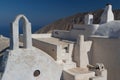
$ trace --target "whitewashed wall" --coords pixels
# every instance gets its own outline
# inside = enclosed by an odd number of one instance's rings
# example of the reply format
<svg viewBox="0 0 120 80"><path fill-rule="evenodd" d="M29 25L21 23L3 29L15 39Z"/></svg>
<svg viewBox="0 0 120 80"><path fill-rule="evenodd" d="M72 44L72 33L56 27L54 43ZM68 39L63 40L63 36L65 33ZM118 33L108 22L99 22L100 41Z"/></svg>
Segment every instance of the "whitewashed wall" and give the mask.
<svg viewBox="0 0 120 80"><path fill-rule="evenodd" d="M45 41L41 41L34 39L32 39L33 43L33 47L34 46L40 49L40 50L44 50L42 51L46 52L46 54L50 55L53 59L57 61L62 59L63 58L62 55L62 45L56 45L44 42Z"/></svg>
<svg viewBox="0 0 120 80"><path fill-rule="evenodd" d="M51 36L51 34L32 34L32 38L50 38Z"/></svg>
<svg viewBox="0 0 120 80"><path fill-rule="evenodd" d="M120 80L120 39L114 39L102 38L96 37L98 38L91 38L92 41L93 39L93 44L90 55L92 56L92 64L101 63L103 63L105 66L108 72L108 80Z"/></svg>
<svg viewBox="0 0 120 80"><path fill-rule="evenodd" d="M58 38L65 39L69 39L70 37L70 32L69 31L61 30L55 30L52 32L52 36Z"/></svg>
<svg viewBox="0 0 120 80"><path fill-rule="evenodd" d="M33 43L33 47L34 46L42 50L48 54L49 55L56 60L57 60L57 45L55 45L41 41L34 39L32 39Z"/></svg>
<svg viewBox="0 0 120 80"><path fill-rule="evenodd" d="M58 66L52 58L42 51L38 49L34 48L30 50L26 49L21 49L10 51L9 54L6 67L5 70L5 71L1 80L60 80L60 78L62 73L62 69L59 65ZM41 74L37 75L38 73L39 72L35 73L36 70L38 70L41 72L39 73Z"/></svg>
<svg viewBox="0 0 120 80"><path fill-rule="evenodd" d="M74 29L72 29L69 31L61 30L57 30L53 31L52 36L55 37L63 39L74 40L76 40L79 34L80 35L84 35L85 37L85 39L89 36L93 35L97 30L99 26L98 24L86 25L81 25L75 24L73 28Z"/></svg>

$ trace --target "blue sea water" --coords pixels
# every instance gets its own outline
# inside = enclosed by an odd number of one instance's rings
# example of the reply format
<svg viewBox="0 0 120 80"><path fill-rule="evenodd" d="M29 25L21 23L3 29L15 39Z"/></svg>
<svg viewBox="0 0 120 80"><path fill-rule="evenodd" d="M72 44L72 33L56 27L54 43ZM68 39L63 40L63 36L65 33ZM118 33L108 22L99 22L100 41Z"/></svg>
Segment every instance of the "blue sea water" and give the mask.
<svg viewBox="0 0 120 80"><path fill-rule="evenodd" d="M7 36L5 37L10 37L10 31L11 33L10 29L11 31L10 26L0 26L0 35ZM42 27L38 26L32 26L32 33L33 33L40 29ZM20 28L19 33L22 34L22 28Z"/></svg>

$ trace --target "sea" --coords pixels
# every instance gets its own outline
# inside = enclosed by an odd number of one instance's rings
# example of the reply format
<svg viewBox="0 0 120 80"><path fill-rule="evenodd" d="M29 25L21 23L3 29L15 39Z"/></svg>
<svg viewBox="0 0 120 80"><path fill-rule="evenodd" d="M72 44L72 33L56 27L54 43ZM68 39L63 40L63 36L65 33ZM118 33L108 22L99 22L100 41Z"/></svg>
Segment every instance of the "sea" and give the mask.
<svg viewBox="0 0 120 80"><path fill-rule="evenodd" d="M0 26L0 35L2 35L6 37L10 37L10 31L11 33L10 29L11 31L10 26ZM41 26L32 26L32 33L34 33L41 28L43 27ZM22 28L19 28L19 34L22 34L23 31Z"/></svg>

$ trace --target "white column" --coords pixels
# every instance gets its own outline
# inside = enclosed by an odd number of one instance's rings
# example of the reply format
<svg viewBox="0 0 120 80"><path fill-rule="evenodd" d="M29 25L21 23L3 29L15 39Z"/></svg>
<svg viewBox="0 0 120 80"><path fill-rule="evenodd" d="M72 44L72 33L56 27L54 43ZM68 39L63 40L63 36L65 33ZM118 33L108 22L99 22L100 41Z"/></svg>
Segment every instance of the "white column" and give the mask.
<svg viewBox="0 0 120 80"><path fill-rule="evenodd" d="M81 35L79 37L79 44L80 48L79 46L80 52L79 51L80 62L79 67L84 68L86 68L89 63L88 58L87 51L86 53L85 47L86 49L84 42L84 37L85 36Z"/></svg>
<svg viewBox="0 0 120 80"><path fill-rule="evenodd" d="M31 23L27 22L24 26L26 27L24 27L23 38L23 44L24 48L28 48L26 49L31 48L32 48L32 43L31 30Z"/></svg>
<svg viewBox="0 0 120 80"><path fill-rule="evenodd" d="M78 55L79 59L78 57L79 60L78 61L78 67L83 68L87 68L87 66L89 63L88 54L88 50L89 52L92 44L92 41L84 41L84 35L79 35L78 38L77 43L78 47L77 45L78 49L77 47L78 51L77 49L78 53L77 57Z"/></svg>
<svg viewBox="0 0 120 80"><path fill-rule="evenodd" d="M114 15L112 11L112 5L108 4L107 4L105 8L103 13L102 14L100 24L106 23L112 21L114 21Z"/></svg>
<svg viewBox="0 0 120 80"><path fill-rule="evenodd" d="M11 34L10 38L11 36L10 43L10 49L15 50L13 49L18 49L19 47L19 42L18 29L18 23L14 23L14 21L11 25Z"/></svg>
<svg viewBox="0 0 120 80"><path fill-rule="evenodd" d="M93 15L91 14L87 14L86 16L85 14L84 22L86 25L93 24Z"/></svg>

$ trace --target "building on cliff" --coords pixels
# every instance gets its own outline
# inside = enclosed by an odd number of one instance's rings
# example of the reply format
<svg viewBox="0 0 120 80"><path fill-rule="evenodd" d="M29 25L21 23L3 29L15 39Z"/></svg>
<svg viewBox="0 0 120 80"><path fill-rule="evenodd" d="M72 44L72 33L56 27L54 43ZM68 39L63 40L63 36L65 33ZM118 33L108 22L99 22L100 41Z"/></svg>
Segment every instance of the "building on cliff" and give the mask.
<svg viewBox="0 0 120 80"><path fill-rule="evenodd" d="M69 31L61 30L55 30L50 34L31 34L31 24L27 18L23 15L18 15L13 22L11 26L12 31L11 34L10 45L10 49L5 50L7 51L2 52L3 56L2 59L4 60L1 62L3 70L1 70L1 80L27 80L25 79L32 80L119 80L120 78L119 73L120 75L120 69L119 71L120 64L119 60L120 58L119 54L120 50L119 47L120 41L119 42L120 33L119 35L120 25L120 21L118 20L114 20L114 16L112 10L112 5L108 4L105 8L103 14L102 13L100 24L93 24L93 15L89 14L85 16L85 20L83 25L78 24L74 24L74 25L73 29ZM24 22L23 27L23 35L19 35L19 21L21 18ZM18 41L20 40L21 42Z"/></svg>

